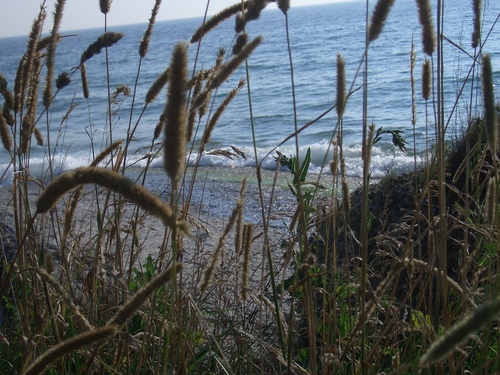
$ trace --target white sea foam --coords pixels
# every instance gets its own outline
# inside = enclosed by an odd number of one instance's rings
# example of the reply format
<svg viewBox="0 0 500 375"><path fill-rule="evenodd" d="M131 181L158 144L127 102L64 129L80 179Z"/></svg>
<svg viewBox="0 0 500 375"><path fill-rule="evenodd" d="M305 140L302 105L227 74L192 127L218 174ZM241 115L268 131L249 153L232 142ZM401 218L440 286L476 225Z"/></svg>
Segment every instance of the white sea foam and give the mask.
<svg viewBox="0 0 500 375"><path fill-rule="evenodd" d="M243 89L224 112L211 137L210 150L220 149L230 151L232 145L246 153L246 159L204 153L199 160L200 165L231 168L257 165L253 144L255 140L257 159L263 168L275 169L276 150L289 157L297 154L294 139L284 142L298 128L311 124L299 134L299 159L303 160L306 150L311 147L311 171L328 173L327 166L332 157L330 142L338 128L336 113L332 108L335 101L335 62L337 51L342 54L346 62L346 84L356 90L362 85L361 78L354 75L364 52L365 34L365 8L363 2L345 2L326 5L290 9L290 40L294 65L295 103L293 99L285 25L282 13L276 9L264 12L258 21L250 23L247 31L251 37L262 34L265 39L249 60L250 96ZM368 120L378 128L403 131L402 136L409 142L415 133L417 155L405 154L393 147L390 138L383 138L372 151L370 174L375 177L420 166L427 133L432 137L434 115L425 116L426 107L417 92L417 123L411 127L411 94L409 70L409 58L412 38L421 33L413 1L396 2L386 22L383 34L370 47L368 74ZM79 75L73 75L71 84L58 94L51 109L49 125L54 158L53 171L57 173L91 163L89 153L92 143L97 151L103 147L97 146L110 132L106 100L107 87L105 56L98 55L88 61L87 70L90 92L89 101L82 98ZM179 40L188 40L202 19L162 21L156 24L148 55L141 65L134 111L130 117L131 97L121 97L113 106L113 140L125 137L130 126L135 125L144 103L144 95L156 77L167 67L172 46ZM470 102L472 81L467 76L470 60L452 44L444 44L445 67L444 80L446 117L451 119L448 129L451 138L459 132L469 114L465 104ZM114 31L123 32L126 36L109 50L111 88L122 83L134 88L138 61L137 47L145 28L147 24L115 27ZM343 122L343 136L346 173L350 176L361 176L363 167L361 155L363 112L363 94L358 89L349 98ZM163 93L142 113L127 160L127 165L145 168L147 161L143 157L147 154L155 126L165 106L166 97ZM80 54L103 30L84 30L69 38L64 38L58 46L56 59L58 71L69 70L78 64ZM197 68L212 66L218 47L228 47L234 35L233 20L221 24L217 31L208 34L201 45ZM470 14L470 4L457 2L456 6L447 8L447 37L466 51L470 51L470 41L465 35L464 14ZM26 38L0 39L0 49L10 52L0 55L0 70L12 87L17 66L26 46ZM32 176L47 176L49 171L45 153L33 144L29 169ZM245 69L240 69L216 93L213 112L239 78L246 78ZM0 172L7 171L1 183L10 181L9 154L0 149ZM492 33L485 47L496 62L500 57L500 53L486 47L500 45L500 34ZM500 11L500 2L490 2L484 21L487 26ZM419 86L420 65L424 57L417 44L416 81L417 91ZM453 112L456 94L465 82L463 96ZM37 127L45 134L48 128L43 115ZM162 159L159 155L150 165L154 168L162 167ZM62 121L71 104L78 105L66 120ZM197 50L194 45L189 51L191 65ZM198 135L202 132L207 119L202 119ZM197 160L198 155L189 155L190 164ZM432 102L427 109L432 114ZM347 19L350 27L344 27Z"/></svg>

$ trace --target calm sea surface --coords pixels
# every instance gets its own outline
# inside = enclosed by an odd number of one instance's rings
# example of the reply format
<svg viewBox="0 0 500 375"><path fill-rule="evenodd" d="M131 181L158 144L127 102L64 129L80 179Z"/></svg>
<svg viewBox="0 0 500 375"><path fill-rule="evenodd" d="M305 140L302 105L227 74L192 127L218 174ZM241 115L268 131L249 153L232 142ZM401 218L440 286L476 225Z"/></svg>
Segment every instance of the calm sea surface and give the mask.
<svg viewBox="0 0 500 375"><path fill-rule="evenodd" d="M433 115L425 116L425 106L420 94L421 65L423 60L417 9L414 0L398 0L392 10L381 35L368 49L368 118L378 127L401 130L410 144L406 155L391 145L391 136L384 136L373 151L372 176L379 176L388 171L408 168L414 164L413 139L415 133L417 156L419 161L425 146L426 123L432 137ZM346 79L348 87L357 88L361 85L361 74L355 79L355 75L363 55L365 34L365 1L293 8L288 13L295 88L298 128L326 112L335 102L336 57L339 52L346 61ZM262 163L267 168L274 168L275 147L294 131L294 122L291 79L284 15L271 4L258 21L251 22L246 29L251 38L261 34L265 39L249 60L251 99L259 159L272 152ZM53 155L61 164L61 170L89 164L92 141L99 150L109 128L106 122L106 82L105 53L100 53L87 62L90 91L89 103L83 98L79 73L74 75L71 84L59 93L48 115ZM148 54L142 62L133 111L131 95L113 106L113 139L124 138L131 119L132 126L140 119L129 160L140 165L150 143L155 126L165 105L166 95L162 94L140 117L146 93L153 81L169 64L172 46L179 41L188 40L201 23L201 19L157 22ZM471 89L473 82L468 76L471 65L472 8L469 1L446 2L444 22L446 38L455 44L445 42L446 117L450 120L448 134L450 138L459 134L470 111L470 101L481 97ZM212 138L210 149L228 149L232 145L248 154L247 160L205 155L201 164L210 167L236 167L255 165L248 94L244 88L221 117ZM109 28L126 36L109 50L111 86L126 85L134 89L139 63L138 47L147 23ZM343 124L347 173L352 176L361 176L362 93L360 89L350 96ZM313 169L319 170L324 160L337 123L336 111L332 110L299 135L300 150L312 149ZM57 48L56 75L77 66L82 52L102 33L103 28L62 33L66 36ZM196 68L212 66L218 49L222 47L230 51L234 35L234 17L221 25L202 40ZM0 39L0 72L4 74L12 88L17 65L26 45L26 37ZM495 82L500 81L500 26L496 25L488 37L483 51L492 55ZM411 121L410 54L413 37L417 62L415 67L417 122L414 128ZM483 39L500 13L500 1L487 1ZM215 107L245 73L241 68L219 91L215 101ZM43 169L44 156L39 146L33 145L31 167ZM0 172L9 167L9 155L3 148L0 152ZM293 154L295 147L292 141L279 146L279 151L287 155ZM198 43L189 47L190 65L194 64ZM38 125L45 135L47 131L47 116L43 114ZM75 106L65 122L60 123L70 107ZM159 156L154 166L160 167L163 159ZM457 102L457 94L463 87L463 94ZM473 87L479 87L480 81L476 80ZM46 31L52 26L47 21Z"/></svg>

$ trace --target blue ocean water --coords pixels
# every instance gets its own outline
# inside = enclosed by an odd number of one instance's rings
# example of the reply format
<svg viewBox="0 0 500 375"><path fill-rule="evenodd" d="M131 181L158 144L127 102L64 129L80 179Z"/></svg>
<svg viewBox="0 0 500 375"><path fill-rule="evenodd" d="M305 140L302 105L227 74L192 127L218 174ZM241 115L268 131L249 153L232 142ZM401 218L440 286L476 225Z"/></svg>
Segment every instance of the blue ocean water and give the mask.
<svg viewBox="0 0 500 375"><path fill-rule="evenodd" d="M294 117L290 63L287 42L285 17L272 3L258 20L248 23L247 32L251 38L262 35L265 39L248 61L250 95L245 87L227 108L214 131L209 149L229 149L233 145L247 154L247 159L204 154L201 164L206 166L229 167L254 166L255 162L249 102L252 110L258 158L266 168L274 168L276 149L288 156L295 152L294 141L283 142L294 130L325 114L298 136L301 153L310 147L312 155L312 171L317 171L331 158L330 143L337 127L336 110L329 111L335 102L337 53L345 59L347 86L356 89L361 86L363 66L355 76L364 53L366 16L366 1L350 1L341 3L293 8L293 2L288 16L296 105L296 126ZM426 108L420 94L422 51L417 9L414 0L398 0L393 7L380 37L370 45L368 52L368 118L376 127L403 131L402 135L409 143L406 155L393 145L390 136L383 137L372 152L372 177L378 177L390 171L405 170L423 161L427 132L432 140L434 119L431 101ZM79 72L74 74L70 85L61 90L49 112L41 114L38 126L46 135L48 122L52 147L51 154L62 170L88 164L92 157L92 143L97 150L102 149L110 127L107 121L107 82L105 53L100 53L86 63L91 98L87 101L83 97ZM113 139L124 138L130 123L138 125L128 162L141 165L151 143L153 132L166 101L166 94L162 95L142 113L145 94L157 76L169 65L172 48L179 41L187 41L202 22L201 18L157 22L148 54L141 64L135 100L132 107L132 96L123 98L113 106ZM461 1L445 4L444 21L444 45L445 117L449 119L448 134L450 139L461 133L472 108L481 108L475 104L479 97L480 79L473 81L468 76L472 62L471 36L473 16L470 2ZM108 50L111 88L124 84L134 90L139 64L138 46L148 23L113 27L108 30L125 33L124 38ZM348 176L362 176L361 149L363 101L361 89L350 95L343 122L344 153ZM220 46L230 51L234 40L234 17L207 35L202 41L189 47L190 64L198 69L212 66ZM104 32L104 28L63 33L65 37L57 48L56 75L63 71L70 71L79 64L81 53ZM484 14L483 40L488 35L483 52L491 54L495 81L500 81L500 26L491 28L500 13L500 3L488 1ZM26 37L0 39L0 73L4 74L12 88L17 67L26 45ZM412 40L415 45L416 59L415 74L417 122L413 128L411 121L410 55ZM219 90L214 102L215 108L246 73L242 66ZM47 153L33 143L30 166L32 170L43 169ZM0 172L9 168L10 156L3 148L0 152ZM153 166L161 167L162 159L159 155ZM10 181L7 174L2 183Z"/></svg>

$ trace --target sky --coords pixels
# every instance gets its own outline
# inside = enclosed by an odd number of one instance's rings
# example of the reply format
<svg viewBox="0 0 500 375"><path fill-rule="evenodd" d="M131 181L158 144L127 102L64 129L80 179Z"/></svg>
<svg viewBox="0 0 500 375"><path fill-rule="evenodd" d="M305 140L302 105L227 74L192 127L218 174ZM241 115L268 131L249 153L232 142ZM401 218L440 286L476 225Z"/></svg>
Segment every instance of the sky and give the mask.
<svg viewBox="0 0 500 375"><path fill-rule="evenodd" d="M12 36L25 35L29 33L34 18L38 15L42 0L0 0L0 38ZM65 6L61 28L61 31L66 31L100 27L104 25L104 15L100 12L98 0L67 0ZM113 26L148 22L155 0L113 0L111 6L111 10L108 16L108 26ZM207 5L207 0L163 0L157 17L157 21L172 19L189 18L203 16ZM235 4L239 0L210 0L208 15L214 14L228 6ZM291 0L292 7L344 1L346 0ZM46 0L47 12L48 16L45 23L44 31L48 32L52 27L52 19L51 15L54 9L55 0ZM277 7L273 3L268 7Z"/></svg>

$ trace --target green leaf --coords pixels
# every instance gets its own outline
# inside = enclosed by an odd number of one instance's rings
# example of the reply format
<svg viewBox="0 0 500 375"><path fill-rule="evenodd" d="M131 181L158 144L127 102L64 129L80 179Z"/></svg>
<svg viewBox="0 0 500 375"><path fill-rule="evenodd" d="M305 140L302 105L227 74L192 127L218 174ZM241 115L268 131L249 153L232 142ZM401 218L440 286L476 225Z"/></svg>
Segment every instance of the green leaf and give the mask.
<svg viewBox="0 0 500 375"><path fill-rule="evenodd" d="M304 182L306 178L307 173L310 165L311 155L311 151L310 146L307 151L304 159L300 168L300 182Z"/></svg>

